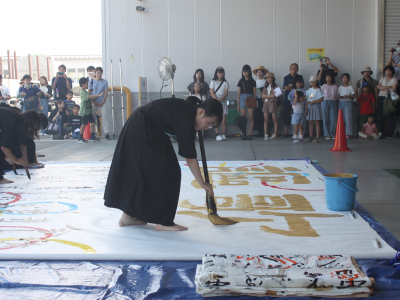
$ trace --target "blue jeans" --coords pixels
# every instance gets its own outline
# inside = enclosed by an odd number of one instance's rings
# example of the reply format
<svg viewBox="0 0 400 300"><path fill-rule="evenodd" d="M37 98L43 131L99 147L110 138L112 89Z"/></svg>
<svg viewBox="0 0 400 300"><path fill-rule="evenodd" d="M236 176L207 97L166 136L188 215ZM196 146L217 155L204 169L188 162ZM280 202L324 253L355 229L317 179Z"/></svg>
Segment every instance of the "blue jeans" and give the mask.
<svg viewBox="0 0 400 300"><path fill-rule="evenodd" d="M80 132L72 132L72 138L74 139L78 139L79 137Z"/></svg>
<svg viewBox="0 0 400 300"><path fill-rule="evenodd" d="M241 94L240 97L240 101L239 103L240 109L246 109L246 98L250 97L254 97L253 94Z"/></svg>
<svg viewBox="0 0 400 300"><path fill-rule="evenodd" d="M339 109L341 109L343 114L346 131L346 135L352 135L352 122L353 124L352 117L352 107L353 105L351 101L339 101Z"/></svg>
<svg viewBox="0 0 400 300"><path fill-rule="evenodd" d="M321 103L321 107L323 112L323 124L324 136L328 136L335 137L337 120L337 115L336 100L325 100Z"/></svg>
<svg viewBox="0 0 400 300"><path fill-rule="evenodd" d="M40 101L42 107L43 107L41 112L46 115L47 118L48 116L48 99L46 98L42 98ZM45 129L41 129L41 133L45 134Z"/></svg>

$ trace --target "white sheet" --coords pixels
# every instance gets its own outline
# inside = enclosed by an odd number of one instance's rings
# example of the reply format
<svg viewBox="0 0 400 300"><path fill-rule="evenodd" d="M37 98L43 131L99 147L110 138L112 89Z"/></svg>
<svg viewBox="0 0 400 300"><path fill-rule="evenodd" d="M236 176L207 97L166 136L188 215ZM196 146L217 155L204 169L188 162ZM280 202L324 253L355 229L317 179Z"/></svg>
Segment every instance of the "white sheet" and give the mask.
<svg viewBox="0 0 400 300"><path fill-rule="evenodd" d="M30 182L25 175L7 174L7 178L15 180L14 184L0 187L0 203L3 207L0 211L0 259L45 259L124 260L201 260L204 253L229 253L299 255L324 255L337 254L350 255L358 259L394 257L395 253L357 213L354 220L348 212L333 212L326 209L323 178L313 166L303 161L237 161L227 162L209 162L210 175L215 188L220 216L233 218L241 222L231 226L214 226L206 219L205 192L197 186L187 166L182 163L182 187L178 212L174 222L190 227L187 232L157 232L153 224L120 228L117 223L121 214L120 210L107 208L103 204L103 194L110 162L64 163L47 163L45 169L31 170L32 178ZM382 248L376 248L376 238L380 241Z"/></svg>

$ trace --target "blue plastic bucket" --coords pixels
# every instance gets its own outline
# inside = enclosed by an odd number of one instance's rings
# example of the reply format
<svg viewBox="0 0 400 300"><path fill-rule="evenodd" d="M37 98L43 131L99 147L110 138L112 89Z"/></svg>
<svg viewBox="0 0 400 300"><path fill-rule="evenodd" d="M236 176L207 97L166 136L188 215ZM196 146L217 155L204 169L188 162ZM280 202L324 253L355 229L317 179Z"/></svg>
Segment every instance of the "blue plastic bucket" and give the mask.
<svg viewBox="0 0 400 300"><path fill-rule="evenodd" d="M358 176L354 174L345 174L340 173L336 174L324 174L325 182L325 195L328 209L334 211L349 211L354 208L355 200L356 193L358 192L357 184L357 180Z"/></svg>

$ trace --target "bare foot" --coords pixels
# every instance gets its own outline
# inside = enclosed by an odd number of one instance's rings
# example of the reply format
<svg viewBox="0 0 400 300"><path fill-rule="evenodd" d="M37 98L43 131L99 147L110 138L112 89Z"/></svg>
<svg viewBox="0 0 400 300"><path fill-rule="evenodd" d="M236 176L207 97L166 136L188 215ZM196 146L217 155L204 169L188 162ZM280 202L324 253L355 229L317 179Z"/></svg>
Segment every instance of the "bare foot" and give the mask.
<svg viewBox="0 0 400 300"><path fill-rule="evenodd" d="M123 213L118 223L119 226L124 227L122 226L139 225L144 225L148 223L134 218L124 213Z"/></svg>
<svg viewBox="0 0 400 300"><path fill-rule="evenodd" d="M173 226L165 226L158 224L156 226L156 230L163 231L184 231L188 230L188 227L186 227L176 224Z"/></svg>
<svg viewBox="0 0 400 300"><path fill-rule="evenodd" d="M4 178L0 180L0 184L4 184L13 183L14 181L6 179L7 178Z"/></svg>

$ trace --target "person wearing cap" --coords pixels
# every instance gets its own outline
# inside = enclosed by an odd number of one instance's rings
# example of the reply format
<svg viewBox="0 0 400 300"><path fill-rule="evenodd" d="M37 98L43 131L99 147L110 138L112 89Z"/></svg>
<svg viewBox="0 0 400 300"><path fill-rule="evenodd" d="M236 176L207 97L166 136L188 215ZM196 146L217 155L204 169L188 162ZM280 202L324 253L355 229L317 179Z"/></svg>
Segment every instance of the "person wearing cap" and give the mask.
<svg viewBox="0 0 400 300"><path fill-rule="evenodd" d="M240 115L246 117L247 111L248 109L249 123L249 133L247 137L245 132L242 133L241 139L244 140L246 139L251 140L252 138L252 133L254 126L254 108L246 108L246 98L252 98L256 97L256 83L251 74L251 67L247 64L242 67L242 77L239 81L237 85L238 89L237 100L237 108Z"/></svg>
<svg viewBox="0 0 400 300"><path fill-rule="evenodd" d="M264 119L264 140L275 139L277 138L278 126L277 114L278 110L277 104L278 98L282 93L281 89L277 85L275 81L276 79L273 72L268 72L265 76L266 82L265 86L263 90L262 97L264 101L263 107ZM269 115L271 112L273 120L274 126L274 133L269 139L268 133L268 129Z"/></svg>
<svg viewBox="0 0 400 300"><path fill-rule="evenodd" d="M8 105L8 103L7 101L11 99L9 88L5 85L3 83L3 78L1 74L0 77L0 105Z"/></svg>
<svg viewBox="0 0 400 300"><path fill-rule="evenodd" d="M317 73L318 78L320 86L323 86L326 82L326 75L329 74L330 74L332 78L335 78L337 76L338 72L338 68L331 63L329 58L327 57L323 57L324 61L321 61L320 64L320 68Z"/></svg>
<svg viewBox="0 0 400 300"><path fill-rule="evenodd" d="M321 107L321 103L324 99L324 95L319 85L319 81L317 75L312 75L309 81L312 87L308 89L306 97L307 98L306 109L306 113L307 117L306 118L309 122L310 138L305 141L307 142L320 143L320 135L321 131L320 126L320 122L323 118L323 112ZM314 124L316 128L316 137L317 138L313 139L314 128Z"/></svg>
<svg viewBox="0 0 400 300"><path fill-rule="evenodd" d="M361 88L362 92L358 98L359 112L359 120L358 125L359 131L361 131L363 127L368 120L368 116L376 111L374 103L376 102L374 97L373 95L373 91L371 85L367 82L363 82Z"/></svg>
<svg viewBox="0 0 400 300"><path fill-rule="evenodd" d="M397 44L397 48L395 50L394 48L390 49L390 53L387 64L393 66L395 70L395 74L393 76L400 80L400 39ZM397 54L393 54L395 53L396 50L397 52Z"/></svg>
<svg viewBox="0 0 400 300"><path fill-rule="evenodd" d="M254 114L255 124L255 130L258 130L259 133L258 133L257 137L264 137L264 116L262 111L264 102L262 98L262 94L266 81L264 77L268 71L264 66L258 66L257 68L253 70L253 74L257 76L256 85L257 109L256 107Z"/></svg>
<svg viewBox="0 0 400 300"><path fill-rule="evenodd" d="M289 68L290 73L284 77L284 82L283 87L285 91L284 104L283 118L284 126L284 134L281 136L285 138L290 136L289 131L290 126L291 128L291 118L292 106L290 101L288 98L290 92L294 89L295 89L294 82L295 79L298 78L302 81L304 81L303 76L298 74L298 70L299 68L297 63L292 63Z"/></svg>
<svg viewBox="0 0 400 300"><path fill-rule="evenodd" d="M222 136L219 132L219 128L215 128L216 135L216 141L226 140L226 133L227 127L226 118L228 114L227 98L229 89L229 84L225 77L225 72L222 66L216 68L213 79L210 83L210 91L211 97L218 100L222 104L223 108L223 116L221 124L222 130Z"/></svg>

